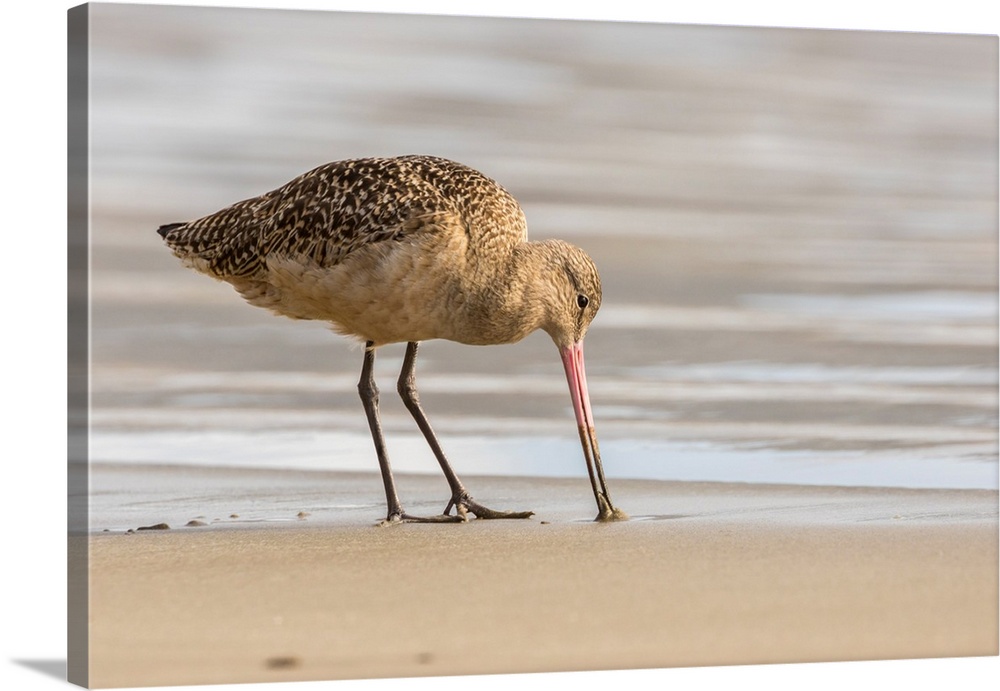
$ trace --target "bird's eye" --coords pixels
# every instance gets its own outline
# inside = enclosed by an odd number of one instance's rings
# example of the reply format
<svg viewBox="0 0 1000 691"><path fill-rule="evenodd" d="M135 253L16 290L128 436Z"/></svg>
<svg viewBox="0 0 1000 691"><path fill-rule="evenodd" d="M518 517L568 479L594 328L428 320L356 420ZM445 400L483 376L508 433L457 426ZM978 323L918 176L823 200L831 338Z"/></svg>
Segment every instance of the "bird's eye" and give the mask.
<svg viewBox="0 0 1000 691"><path fill-rule="evenodd" d="M580 294L577 297L577 304L581 309L586 308L589 303L589 299L586 295Z"/></svg>

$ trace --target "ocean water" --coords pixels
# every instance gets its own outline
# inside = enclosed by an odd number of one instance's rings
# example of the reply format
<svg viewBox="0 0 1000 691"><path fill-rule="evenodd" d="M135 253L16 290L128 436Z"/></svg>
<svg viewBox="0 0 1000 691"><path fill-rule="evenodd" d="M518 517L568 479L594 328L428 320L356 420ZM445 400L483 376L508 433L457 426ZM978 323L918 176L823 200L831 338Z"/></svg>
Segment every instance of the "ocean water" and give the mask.
<svg viewBox="0 0 1000 691"><path fill-rule="evenodd" d="M112 5L91 7L91 459L96 461L375 471L377 465L356 389L362 350L318 324L281 319L244 304L231 288L184 269L160 243L157 225L200 216L268 190L323 162L356 156L429 153L461 160L498 180L522 202L533 238L562 237L587 249L601 270L604 301L586 342L589 383L605 468L610 477L860 486L998 488L997 128L995 39L971 36L779 30ZM547 335L536 333L518 345L477 348L436 341L422 345L417 380L429 417L459 473L586 477L561 362ZM390 456L400 472L438 473L435 461L393 391L403 347L382 348L377 365Z"/></svg>

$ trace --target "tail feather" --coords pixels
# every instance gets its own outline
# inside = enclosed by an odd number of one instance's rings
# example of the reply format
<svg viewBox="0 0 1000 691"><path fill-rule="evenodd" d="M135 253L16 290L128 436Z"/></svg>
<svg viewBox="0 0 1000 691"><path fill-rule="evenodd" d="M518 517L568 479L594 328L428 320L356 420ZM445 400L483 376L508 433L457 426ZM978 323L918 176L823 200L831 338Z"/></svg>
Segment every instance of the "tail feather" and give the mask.
<svg viewBox="0 0 1000 691"><path fill-rule="evenodd" d="M165 239L167 235L170 231L186 225L186 222L179 222L175 223L172 223L160 226L157 230L158 234Z"/></svg>
<svg viewBox="0 0 1000 691"><path fill-rule="evenodd" d="M226 236L230 226L225 216L219 221L214 215L193 221L173 223L162 225L156 230L167 246L184 264L202 273L221 279L233 276L253 273L260 261L255 252L244 250L242 244L230 242L235 238L239 241L240 235Z"/></svg>
<svg viewBox="0 0 1000 691"><path fill-rule="evenodd" d="M184 264L198 271L219 278L218 274L214 269L212 262L214 251L198 244L192 244L191 232L187 232L190 226L190 222L179 222L162 225L157 229L157 233L161 236L174 255L182 260Z"/></svg>

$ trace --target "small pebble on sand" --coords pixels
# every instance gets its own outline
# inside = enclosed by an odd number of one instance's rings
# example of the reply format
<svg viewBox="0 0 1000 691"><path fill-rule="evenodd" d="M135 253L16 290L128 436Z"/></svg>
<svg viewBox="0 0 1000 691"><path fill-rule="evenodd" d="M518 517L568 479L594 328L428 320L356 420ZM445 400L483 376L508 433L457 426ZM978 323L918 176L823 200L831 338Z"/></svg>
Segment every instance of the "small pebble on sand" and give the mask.
<svg viewBox="0 0 1000 691"><path fill-rule="evenodd" d="M159 523L154 525L146 526L141 526L136 529L138 530L167 530L171 527L166 523Z"/></svg>

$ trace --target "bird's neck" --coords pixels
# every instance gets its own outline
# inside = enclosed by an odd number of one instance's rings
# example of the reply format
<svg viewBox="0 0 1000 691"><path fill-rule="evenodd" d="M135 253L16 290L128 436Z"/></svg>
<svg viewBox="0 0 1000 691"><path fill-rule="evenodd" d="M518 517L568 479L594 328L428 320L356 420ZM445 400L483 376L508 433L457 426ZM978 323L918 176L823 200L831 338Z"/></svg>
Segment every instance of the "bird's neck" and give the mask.
<svg viewBox="0 0 1000 691"><path fill-rule="evenodd" d="M548 280L555 270L553 254L546 242L524 242L515 247L505 261L494 265L495 274L477 287L475 300L470 301L470 318L475 324L476 339L483 343L497 344L518 342L535 330L546 327L553 293Z"/></svg>

